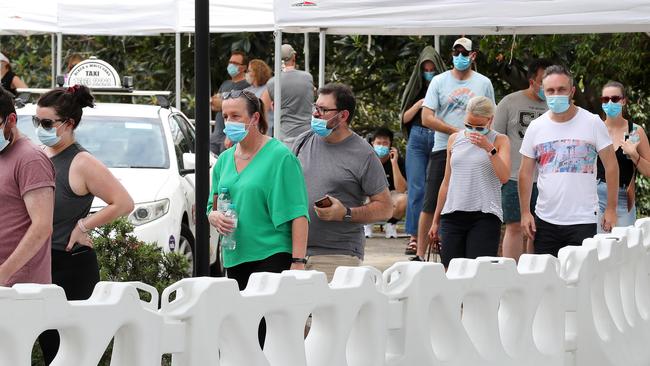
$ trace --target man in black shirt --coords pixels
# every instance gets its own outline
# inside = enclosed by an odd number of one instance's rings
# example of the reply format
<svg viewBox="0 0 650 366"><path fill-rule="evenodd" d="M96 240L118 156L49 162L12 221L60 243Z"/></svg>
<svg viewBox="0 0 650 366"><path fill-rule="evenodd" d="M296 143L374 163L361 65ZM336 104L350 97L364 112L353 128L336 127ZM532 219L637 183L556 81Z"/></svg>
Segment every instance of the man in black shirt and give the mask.
<svg viewBox="0 0 650 366"><path fill-rule="evenodd" d="M385 226L385 234L386 238L397 238L396 223L405 216L407 201L407 196L406 191L407 187L406 180L406 172L404 160L399 154L398 150L392 146L393 138L393 132L384 127L380 127L373 134L372 142L374 149L382 164L387 178L393 205L393 217L389 220ZM365 225L364 230L366 237L372 237L372 225Z"/></svg>

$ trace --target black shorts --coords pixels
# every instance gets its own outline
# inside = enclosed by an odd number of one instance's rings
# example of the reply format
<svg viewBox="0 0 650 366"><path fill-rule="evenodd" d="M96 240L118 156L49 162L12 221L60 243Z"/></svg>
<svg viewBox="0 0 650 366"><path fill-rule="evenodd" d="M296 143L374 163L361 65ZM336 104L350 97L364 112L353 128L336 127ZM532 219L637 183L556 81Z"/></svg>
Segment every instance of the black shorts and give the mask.
<svg viewBox="0 0 650 366"><path fill-rule="evenodd" d="M560 225L549 223L535 216L535 222L536 230L534 240L534 246L535 254L550 254L557 257L559 250L563 247L569 245L578 246L582 245L583 240L594 236L597 232L597 223L589 224Z"/></svg>
<svg viewBox="0 0 650 366"><path fill-rule="evenodd" d="M429 160L427 168L425 192L422 211L428 213L435 213L438 197L439 190L444 178L447 152L446 150L430 152Z"/></svg>

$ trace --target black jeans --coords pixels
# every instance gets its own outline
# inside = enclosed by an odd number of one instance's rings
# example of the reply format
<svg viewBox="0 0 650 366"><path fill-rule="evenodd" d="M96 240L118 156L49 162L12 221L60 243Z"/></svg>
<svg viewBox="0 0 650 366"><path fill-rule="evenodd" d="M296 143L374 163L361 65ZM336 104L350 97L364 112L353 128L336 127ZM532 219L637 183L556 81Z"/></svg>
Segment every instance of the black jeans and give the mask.
<svg viewBox="0 0 650 366"><path fill-rule="evenodd" d="M66 296L68 300L87 300L91 295L95 286L99 281L99 268L96 253L92 248L81 247L80 251L71 253L54 250L52 252L52 283L61 286L65 291ZM57 330L48 330L39 335L39 343L41 347L46 365L50 364L58 352L60 340Z"/></svg>
<svg viewBox="0 0 650 366"><path fill-rule="evenodd" d="M431 152L426 172L426 177L425 190L422 211L428 213L434 213L436 209L439 190L443 181L445 172L447 152L446 149L441 151Z"/></svg>
<svg viewBox="0 0 650 366"><path fill-rule="evenodd" d="M578 246L582 245L582 241L587 238L593 237L597 232L597 223L589 224L560 225L549 223L535 216L535 223L536 229L534 243L535 254L550 254L557 257L559 251L562 247L570 245Z"/></svg>
<svg viewBox="0 0 650 366"><path fill-rule="evenodd" d="M498 250L501 227L501 221L496 215L480 212L474 212L456 211L441 216L439 232L441 243L441 259L444 266L447 268L452 258L468 258L473 259L483 256L496 256Z"/></svg>
<svg viewBox="0 0 650 366"><path fill-rule="evenodd" d="M234 279L237 281L240 291L245 289L252 273L259 272L265 272L280 273L284 270L288 270L291 266L292 254L288 253L278 253L262 260L250 262L246 262L226 269L227 277ZM258 338L260 346L263 348L265 342L266 328L266 324L264 318L262 318L258 331Z"/></svg>

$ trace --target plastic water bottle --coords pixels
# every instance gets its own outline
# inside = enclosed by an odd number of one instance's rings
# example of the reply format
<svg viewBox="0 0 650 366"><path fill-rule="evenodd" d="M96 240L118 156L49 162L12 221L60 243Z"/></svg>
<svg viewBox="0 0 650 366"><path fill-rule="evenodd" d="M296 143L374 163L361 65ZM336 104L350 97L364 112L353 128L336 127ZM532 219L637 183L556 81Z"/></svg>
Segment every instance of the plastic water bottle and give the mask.
<svg viewBox="0 0 650 366"><path fill-rule="evenodd" d="M222 235L221 242L221 247L225 250L234 250L236 247L235 233L236 231L238 219L236 211L236 207L234 204L230 204L226 212L225 211L225 216L233 220L234 222L233 230L230 234Z"/></svg>
<svg viewBox="0 0 650 366"><path fill-rule="evenodd" d="M632 131L631 134L628 135L626 132L625 136L625 140L627 140L631 143L637 143L640 141L640 137L638 132L637 130L637 126L634 126ZM631 159L631 157L627 154L623 154L628 158L626 159Z"/></svg>
<svg viewBox="0 0 650 366"><path fill-rule="evenodd" d="M230 206L231 200L229 189L224 187L225 188L221 188L220 193L218 196L217 203L217 210L221 212L226 212Z"/></svg>

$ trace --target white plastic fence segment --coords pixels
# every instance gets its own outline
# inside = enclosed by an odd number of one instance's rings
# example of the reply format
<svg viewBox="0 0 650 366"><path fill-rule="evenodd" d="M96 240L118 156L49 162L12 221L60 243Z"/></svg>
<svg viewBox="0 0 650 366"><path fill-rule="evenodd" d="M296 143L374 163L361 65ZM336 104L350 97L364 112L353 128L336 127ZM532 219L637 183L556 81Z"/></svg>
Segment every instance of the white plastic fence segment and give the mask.
<svg viewBox="0 0 650 366"><path fill-rule="evenodd" d="M634 227L614 228L613 232L585 240L582 246L562 248L557 259L551 256L523 255L516 267L514 260L499 258L453 259L446 273L440 263L397 263L382 274L372 267L340 267L329 285L323 273L308 271L286 271L282 274L258 273L251 276L247 289L240 292L234 279L198 278L181 280L164 291L158 311L158 296L154 288L140 283L99 283L88 301L67 301L62 289L56 286L22 285L0 289L0 365L30 366L30 352L38 335L48 329L59 329L62 345L53 365L96 365L112 338L114 343L111 365L159 366L162 354L173 353L173 366L221 365L282 366L407 366L430 365L605 366L650 365L650 219L640 219ZM263 351L258 344L258 327L263 317L266 323L266 341ZM137 291L149 292L151 299L143 302ZM305 340L305 324L311 314L311 328Z"/></svg>

